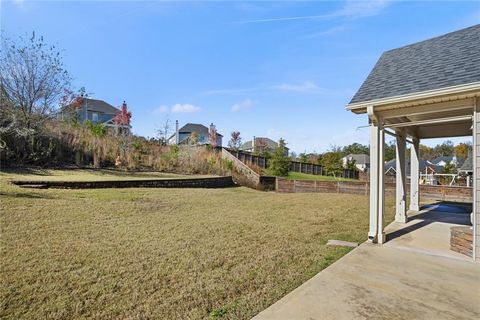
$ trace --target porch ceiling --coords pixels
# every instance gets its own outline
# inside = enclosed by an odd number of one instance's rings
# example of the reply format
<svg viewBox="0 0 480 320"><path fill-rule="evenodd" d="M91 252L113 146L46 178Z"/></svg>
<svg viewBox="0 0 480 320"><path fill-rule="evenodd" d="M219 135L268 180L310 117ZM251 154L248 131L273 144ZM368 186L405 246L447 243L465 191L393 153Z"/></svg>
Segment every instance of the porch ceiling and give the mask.
<svg viewBox="0 0 480 320"><path fill-rule="evenodd" d="M409 136L421 139L451 137L468 136L472 136L472 121L474 102L473 98L465 98L447 101L440 101L432 103L418 103L413 105L401 106L395 105L383 106L377 109L375 113L377 116L383 119L385 128L389 128L397 131L404 130Z"/></svg>

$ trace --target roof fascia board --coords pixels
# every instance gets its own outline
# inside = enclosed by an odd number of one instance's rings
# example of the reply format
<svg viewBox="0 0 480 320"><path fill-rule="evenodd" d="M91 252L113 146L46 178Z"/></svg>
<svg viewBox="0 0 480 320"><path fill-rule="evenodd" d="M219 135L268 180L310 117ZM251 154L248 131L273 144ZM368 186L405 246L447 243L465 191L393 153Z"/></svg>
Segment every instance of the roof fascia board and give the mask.
<svg viewBox="0 0 480 320"><path fill-rule="evenodd" d="M400 103L408 101L432 98L439 96L443 96L453 94L463 94L467 93L471 91L480 90L480 81L472 83L448 87L437 89L402 95L380 99L372 100L368 101L349 104L346 106L347 110L357 113L365 113L367 106L378 106L382 105Z"/></svg>

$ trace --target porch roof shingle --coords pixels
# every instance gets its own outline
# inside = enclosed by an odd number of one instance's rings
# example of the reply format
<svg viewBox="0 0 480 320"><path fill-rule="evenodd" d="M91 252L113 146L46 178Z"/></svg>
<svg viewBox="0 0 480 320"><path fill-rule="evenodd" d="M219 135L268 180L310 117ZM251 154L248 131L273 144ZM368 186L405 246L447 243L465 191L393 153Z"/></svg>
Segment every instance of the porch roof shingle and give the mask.
<svg viewBox="0 0 480 320"><path fill-rule="evenodd" d="M399 48L384 52L366 79L349 104L364 102L432 90L478 82L480 81L480 24Z"/></svg>

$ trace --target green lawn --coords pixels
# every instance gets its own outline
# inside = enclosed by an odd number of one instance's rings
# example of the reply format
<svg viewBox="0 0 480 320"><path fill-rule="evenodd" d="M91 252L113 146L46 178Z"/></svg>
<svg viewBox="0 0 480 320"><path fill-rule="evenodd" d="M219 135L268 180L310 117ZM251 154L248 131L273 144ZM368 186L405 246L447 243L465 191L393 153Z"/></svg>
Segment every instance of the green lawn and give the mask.
<svg viewBox="0 0 480 320"><path fill-rule="evenodd" d="M330 176L314 175L302 173L294 172L289 172L288 176L283 178L294 180L307 180L328 181L359 181L354 179L341 178Z"/></svg>
<svg viewBox="0 0 480 320"><path fill-rule="evenodd" d="M9 170L0 172L0 177L11 180L23 180L66 181L94 181L117 180L144 179L169 179L174 178L193 177L178 174L157 172L132 172L119 170L99 169L67 169L63 170L53 169L24 168L24 169Z"/></svg>
<svg viewBox="0 0 480 320"><path fill-rule="evenodd" d="M349 251L348 248L326 247L328 238L359 242L366 240L368 225L368 200L365 196L315 193L281 194L257 191L245 188L215 189L98 189L94 190L22 189L6 182L12 175L3 173L0 179L1 281L0 297L2 302L0 313L2 319L142 318L165 319L203 319L207 318L248 319L273 303ZM394 202L389 198L386 223L392 220Z"/></svg>

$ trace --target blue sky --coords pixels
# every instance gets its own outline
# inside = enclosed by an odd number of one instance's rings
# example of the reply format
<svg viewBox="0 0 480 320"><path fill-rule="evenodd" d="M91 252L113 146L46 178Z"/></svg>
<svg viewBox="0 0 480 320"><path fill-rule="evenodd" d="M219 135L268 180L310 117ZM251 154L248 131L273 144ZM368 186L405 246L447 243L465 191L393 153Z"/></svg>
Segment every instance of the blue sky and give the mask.
<svg viewBox="0 0 480 320"><path fill-rule="evenodd" d="M346 112L345 107L383 51L480 23L480 2L348 1L297 2L147 2L105 1L55 2L1 1L1 23L2 34L12 38L34 31L63 50L65 65L73 77L75 88L85 87L96 97L119 107L124 99L133 113L133 128L135 133L151 137L166 119L206 124L215 123L220 133L227 137L232 130L240 131L245 142L253 136L268 136L274 139L285 138L291 149L297 152L325 151L332 145L345 145L353 142L368 143L368 129L359 127L367 125L367 118Z"/></svg>

